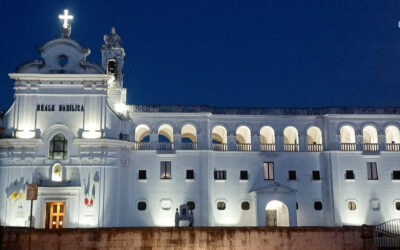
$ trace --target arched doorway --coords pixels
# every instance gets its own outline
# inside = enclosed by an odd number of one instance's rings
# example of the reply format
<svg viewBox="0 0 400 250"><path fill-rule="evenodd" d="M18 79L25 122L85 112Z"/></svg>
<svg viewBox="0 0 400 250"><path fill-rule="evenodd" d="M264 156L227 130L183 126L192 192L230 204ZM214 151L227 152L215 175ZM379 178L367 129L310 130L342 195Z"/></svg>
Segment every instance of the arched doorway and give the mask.
<svg viewBox="0 0 400 250"><path fill-rule="evenodd" d="M267 205L265 209L266 221L266 226L272 227L275 226L280 226L285 227L289 226L289 211L287 206L283 202L276 200L271 200Z"/></svg>

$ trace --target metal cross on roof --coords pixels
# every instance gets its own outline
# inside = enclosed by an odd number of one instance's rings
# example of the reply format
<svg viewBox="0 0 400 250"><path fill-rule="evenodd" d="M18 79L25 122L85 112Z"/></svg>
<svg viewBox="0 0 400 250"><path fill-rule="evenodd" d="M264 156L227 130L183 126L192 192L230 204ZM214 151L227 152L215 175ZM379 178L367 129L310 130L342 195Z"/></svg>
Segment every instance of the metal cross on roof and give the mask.
<svg viewBox="0 0 400 250"><path fill-rule="evenodd" d="M63 26L63 28L68 28L68 20L72 20L73 18L73 16L72 15L68 15L68 11L66 8L64 11L64 15L59 15L59 19L64 21Z"/></svg>

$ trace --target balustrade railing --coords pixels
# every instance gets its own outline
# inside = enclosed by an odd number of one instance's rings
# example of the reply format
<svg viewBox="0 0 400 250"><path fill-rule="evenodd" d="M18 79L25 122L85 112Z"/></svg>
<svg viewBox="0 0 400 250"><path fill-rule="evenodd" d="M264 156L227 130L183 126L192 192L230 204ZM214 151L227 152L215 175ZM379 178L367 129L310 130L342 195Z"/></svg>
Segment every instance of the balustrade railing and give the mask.
<svg viewBox="0 0 400 250"><path fill-rule="evenodd" d="M251 151L251 144L249 143L237 143L236 145L237 151Z"/></svg>
<svg viewBox="0 0 400 250"><path fill-rule="evenodd" d="M275 151L275 144L260 144L260 147L261 151L268 151L272 152Z"/></svg>
<svg viewBox="0 0 400 250"><path fill-rule="evenodd" d="M323 147L322 144L308 144L308 151L311 152L319 152L323 151Z"/></svg>
<svg viewBox="0 0 400 250"><path fill-rule="evenodd" d="M157 149L160 150L173 150L173 143L171 142L158 142L158 146Z"/></svg>
<svg viewBox="0 0 400 250"><path fill-rule="evenodd" d="M149 150L150 148L150 143L148 142L134 142L134 150Z"/></svg>
<svg viewBox="0 0 400 250"><path fill-rule="evenodd" d="M181 145L181 149L186 150L197 150L197 142L182 142Z"/></svg>
<svg viewBox="0 0 400 250"><path fill-rule="evenodd" d="M356 143L341 143L341 151L356 151Z"/></svg>
<svg viewBox="0 0 400 250"><path fill-rule="evenodd" d="M375 226L375 241L377 245L378 249L400 249L400 219L394 219L381 224Z"/></svg>
<svg viewBox="0 0 400 250"><path fill-rule="evenodd" d="M212 143L212 149L215 151L227 151L228 149L227 144L225 143Z"/></svg>
<svg viewBox="0 0 400 250"><path fill-rule="evenodd" d="M386 151L400 151L400 144L398 143L391 143L389 144L390 143L386 144Z"/></svg>
<svg viewBox="0 0 400 250"><path fill-rule="evenodd" d="M364 143L363 146L363 151L379 151L379 144L377 143Z"/></svg>
<svg viewBox="0 0 400 250"><path fill-rule="evenodd" d="M284 151L291 152L295 152L299 151L299 144L284 144Z"/></svg>

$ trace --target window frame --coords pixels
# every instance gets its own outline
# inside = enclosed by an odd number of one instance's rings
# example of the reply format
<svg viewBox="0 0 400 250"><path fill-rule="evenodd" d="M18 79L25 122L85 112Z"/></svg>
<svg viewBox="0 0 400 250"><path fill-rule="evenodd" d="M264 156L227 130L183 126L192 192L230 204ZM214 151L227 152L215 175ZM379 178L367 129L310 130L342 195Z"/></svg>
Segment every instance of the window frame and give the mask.
<svg viewBox="0 0 400 250"><path fill-rule="evenodd" d="M355 180L355 175L354 170L346 170L345 175L345 179L348 180ZM350 174L352 178L349 178Z"/></svg>
<svg viewBox="0 0 400 250"><path fill-rule="evenodd" d="M274 180L274 162L263 162L264 174L264 180Z"/></svg>
<svg viewBox="0 0 400 250"><path fill-rule="evenodd" d="M357 210L357 205L356 201L352 200L348 200L346 203L347 210L353 212Z"/></svg>
<svg viewBox="0 0 400 250"><path fill-rule="evenodd" d="M160 180L168 180L172 179L172 174L171 161L160 161Z"/></svg>
<svg viewBox="0 0 400 250"><path fill-rule="evenodd" d="M138 173L138 180L147 180L147 171L145 170L139 170ZM143 175L144 173L144 177Z"/></svg>
<svg viewBox="0 0 400 250"><path fill-rule="evenodd" d="M297 178L296 171L294 170L289 170L288 173L288 179L291 180L297 180Z"/></svg>
<svg viewBox="0 0 400 250"><path fill-rule="evenodd" d="M227 179L227 175L226 170L214 170L214 180L217 180L222 181Z"/></svg>
<svg viewBox="0 0 400 250"><path fill-rule="evenodd" d="M314 201L314 210L318 211L322 211L323 209L323 203L320 201ZM317 204L318 206L320 203L321 208L317 208Z"/></svg>
<svg viewBox="0 0 400 250"><path fill-rule="evenodd" d="M368 180L379 180L379 178L377 166L377 162L367 162L367 176Z"/></svg>
<svg viewBox="0 0 400 250"><path fill-rule="evenodd" d="M194 170L192 169L187 169L186 172L186 180L194 180L195 178Z"/></svg>
<svg viewBox="0 0 400 250"><path fill-rule="evenodd" d="M218 211L222 211L226 210L226 202L221 200L219 201L217 201L216 206L216 207ZM224 204L224 205L223 209L222 206L220 209L219 204Z"/></svg>
<svg viewBox="0 0 400 250"><path fill-rule="evenodd" d="M321 179L320 171L318 170L313 170L312 173L312 180L315 181L320 181Z"/></svg>
<svg viewBox="0 0 400 250"><path fill-rule="evenodd" d="M242 201L241 204L241 211L247 211L251 210L251 205L249 201L245 200L246 201ZM248 208L246 209L243 208L243 207L246 202L248 204Z"/></svg>
<svg viewBox="0 0 400 250"><path fill-rule="evenodd" d="M143 212L147 210L147 202L145 201L139 201L138 200L137 205L136 207L139 212ZM144 209L140 209L139 206L140 204L144 204L145 208L144 206Z"/></svg>
<svg viewBox="0 0 400 250"><path fill-rule="evenodd" d="M56 133L52 138L49 143L49 150L48 159L53 160L64 160L67 158L68 148L68 141L65 135L61 133ZM63 138L62 140L58 139L56 139L56 136L59 136L60 134ZM61 158L57 157L55 157L55 153L57 155L62 155L62 157ZM60 150L56 149L60 146L63 148Z"/></svg>
<svg viewBox="0 0 400 250"><path fill-rule="evenodd" d="M400 180L400 170L393 170L392 175L392 180Z"/></svg>
<svg viewBox="0 0 400 250"><path fill-rule="evenodd" d="M242 181L247 181L248 179L248 171L246 170L240 170L240 174L239 179Z"/></svg>

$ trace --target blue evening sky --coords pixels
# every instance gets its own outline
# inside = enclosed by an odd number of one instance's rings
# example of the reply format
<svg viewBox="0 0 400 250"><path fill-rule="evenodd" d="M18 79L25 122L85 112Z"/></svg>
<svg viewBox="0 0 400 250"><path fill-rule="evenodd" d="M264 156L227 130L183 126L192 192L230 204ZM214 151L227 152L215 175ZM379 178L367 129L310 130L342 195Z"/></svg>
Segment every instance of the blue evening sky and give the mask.
<svg viewBox="0 0 400 250"><path fill-rule="evenodd" d="M294 0L254 1L185 0L99 1L38 1L3 1L0 10L1 37L0 42L0 80L2 87L0 94L0 110L6 110L13 102L13 83L6 74L14 71L19 64L39 57L36 47L59 36L61 24L57 17L67 7L73 16L71 37L92 51L88 61L101 62L100 48L103 43L103 36L115 25L117 33L121 36L126 53L125 68L125 86L128 90L128 104L180 104L185 105L202 104L216 106L316 107L335 106L400 106L400 30L397 25L400 18L400 1L396 0L338 0L332 1L318 0L298 1Z"/></svg>

